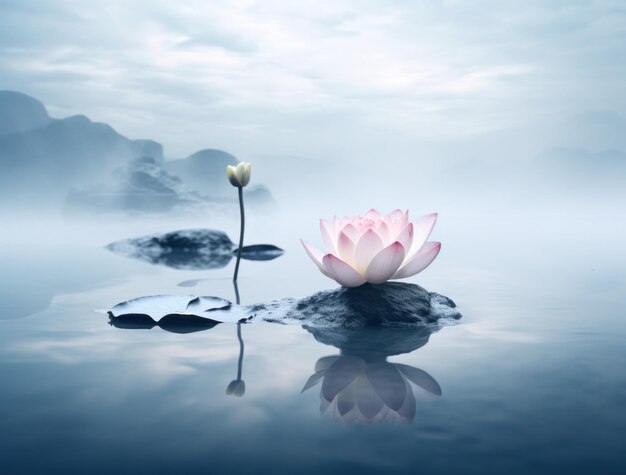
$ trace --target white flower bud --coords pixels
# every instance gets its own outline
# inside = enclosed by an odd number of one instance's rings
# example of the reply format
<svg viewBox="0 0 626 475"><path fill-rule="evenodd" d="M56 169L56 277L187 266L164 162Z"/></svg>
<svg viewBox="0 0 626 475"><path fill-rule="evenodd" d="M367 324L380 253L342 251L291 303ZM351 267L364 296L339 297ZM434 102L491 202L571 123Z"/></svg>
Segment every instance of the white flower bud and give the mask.
<svg viewBox="0 0 626 475"><path fill-rule="evenodd" d="M235 166L228 165L226 170L228 179L231 184L236 187L243 187L247 186L250 180L251 174L251 163L241 162L235 167Z"/></svg>

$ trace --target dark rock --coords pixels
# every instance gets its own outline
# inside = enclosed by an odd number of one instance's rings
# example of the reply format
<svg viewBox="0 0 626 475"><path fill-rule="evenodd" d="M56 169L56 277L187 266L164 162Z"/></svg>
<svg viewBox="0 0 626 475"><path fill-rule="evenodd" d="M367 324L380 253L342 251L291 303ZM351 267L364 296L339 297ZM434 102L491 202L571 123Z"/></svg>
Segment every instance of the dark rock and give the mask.
<svg viewBox="0 0 626 475"><path fill-rule="evenodd" d="M291 308L285 308L285 303L277 305L283 312L284 318L301 321L318 326L328 325L353 327L360 326L397 326L435 323L443 316L460 319L460 314L455 311L448 311L453 303L437 302L436 306L431 305L431 294L418 285L396 282L388 282L380 285L366 284L356 288L342 288L321 292L300 300L290 302ZM271 309L271 303L265 311L275 314L277 309Z"/></svg>
<svg viewBox="0 0 626 475"><path fill-rule="evenodd" d="M108 250L125 256L142 260L154 264L161 264L172 268L189 270L200 269L212 269L224 267L233 258L232 251L234 245L228 236L222 231L206 229L176 231L164 234L151 235L114 242L106 246Z"/></svg>
<svg viewBox="0 0 626 475"><path fill-rule="evenodd" d="M389 282L379 285L366 284L356 288L341 288L320 292L302 299L286 299L243 307L248 312L265 321L295 323L299 322L312 327L331 326L336 327L391 326L417 326L436 323L443 319L450 321L461 318L461 314L455 309L454 301L435 293L430 293L418 285L396 282Z"/></svg>

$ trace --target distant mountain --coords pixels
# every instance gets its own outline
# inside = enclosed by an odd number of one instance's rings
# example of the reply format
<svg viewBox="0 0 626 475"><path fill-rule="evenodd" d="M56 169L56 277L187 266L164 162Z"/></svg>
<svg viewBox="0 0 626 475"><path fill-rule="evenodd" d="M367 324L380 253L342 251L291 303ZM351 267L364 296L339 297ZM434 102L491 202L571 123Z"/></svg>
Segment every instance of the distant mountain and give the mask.
<svg viewBox="0 0 626 475"><path fill-rule="evenodd" d="M47 125L54 120L49 117L43 104L39 101L22 93L10 91L0 91L0 136L12 133L26 131Z"/></svg>
<svg viewBox="0 0 626 475"><path fill-rule="evenodd" d="M119 134L112 128L105 124L91 122L87 117L80 115L53 121L47 125L33 130L14 133L0 137L0 163L5 171L14 173L18 176L23 173L30 174L45 174L48 179L54 177L62 182L73 183L75 179L88 179L97 177L104 171L108 171L137 156L153 154L155 159L162 160L162 150L159 144L146 141L132 141Z"/></svg>
<svg viewBox="0 0 626 475"><path fill-rule="evenodd" d="M554 178L570 178L588 182L592 181L596 184L622 184L626 176L626 153L619 150L612 149L596 152L592 152L585 149L575 149L560 148L547 151L539 155L533 163L538 169Z"/></svg>
<svg viewBox="0 0 626 475"><path fill-rule="evenodd" d="M184 184L180 178L169 174L151 157L139 157L128 164L114 170L107 182L76 188L70 190L65 201L65 210L73 212L91 212L95 211L103 213L140 212L156 213L186 208L191 206L200 207L207 204L207 199Z"/></svg>
<svg viewBox="0 0 626 475"><path fill-rule="evenodd" d="M163 166L167 171L178 176L191 186L204 194L208 194L212 196L219 196L232 193L231 186L224 178L227 165L236 165L239 161L237 158L230 154L220 150L210 149L206 149L195 153L184 159L166 161Z"/></svg>
<svg viewBox="0 0 626 475"><path fill-rule="evenodd" d="M81 115L60 119L51 119L42 103L21 93L2 91L0 95L0 128L4 133L0 134L0 199L7 199L11 204L65 205L66 209L100 212L159 212L192 208L196 209L213 205L230 208L237 198L225 176L226 166L239 163L234 156L220 150L208 149L200 151L184 159L164 161L162 144L149 140L130 140L117 132L107 124L94 122ZM246 189L250 204L263 210L276 206L269 189L260 184Z"/></svg>
<svg viewBox="0 0 626 475"><path fill-rule="evenodd" d="M23 94L4 91L0 97L0 105L2 112L4 128L13 132L0 136L0 193L14 196L37 195L42 192L49 197L63 194L72 186L99 179L116 168L139 156L151 156L158 161L164 160L162 146L156 142L144 140L130 140L116 132L113 128L105 124L92 122L87 117L79 115L60 120L50 119L41 103ZM35 126L29 130L23 129Z"/></svg>
<svg viewBox="0 0 626 475"><path fill-rule="evenodd" d="M236 210L235 198L237 193L232 193L227 197L210 197L200 193L190 187L178 177L167 173L156 160L150 157L139 157L123 167L116 168L107 182L74 188L69 191L64 204L65 211L73 213L122 213L126 212L137 213L160 213L172 211L199 211L209 207L213 210ZM269 190L263 185L249 186L244 191L246 200L253 209L264 211L275 209L276 204Z"/></svg>

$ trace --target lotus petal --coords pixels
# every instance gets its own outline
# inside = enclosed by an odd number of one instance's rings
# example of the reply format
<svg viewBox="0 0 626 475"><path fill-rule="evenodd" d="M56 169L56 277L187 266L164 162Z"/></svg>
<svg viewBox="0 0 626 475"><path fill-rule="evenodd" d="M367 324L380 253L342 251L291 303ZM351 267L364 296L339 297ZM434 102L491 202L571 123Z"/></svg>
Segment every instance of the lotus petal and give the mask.
<svg viewBox="0 0 626 475"><path fill-rule="evenodd" d="M361 358L350 356L346 356L339 359L327 370L323 381L321 394L326 401L331 401L359 375L367 365Z"/></svg>
<svg viewBox="0 0 626 475"><path fill-rule="evenodd" d="M355 381L352 381L349 385L344 388L337 396L337 409L341 417L345 415L352 410L355 405Z"/></svg>
<svg viewBox="0 0 626 475"><path fill-rule="evenodd" d="M380 214L378 213L376 209L373 208L369 210L364 217L367 219L371 219L373 220L379 218L380 218Z"/></svg>
<svg viewBox="0 0 626 475"><path fill-rule="evenodd" d="M389 213L389 214L385 217L389 219L391 223L397 222L403 215L403 214L402 210L398 209L396 209Z"/></svg>
<svg viewBox="0 0 626 475"><path fill-rule="evenodd" d="M353 265L355 261L355 243L346 233L341 231L338 238L337 249L340 258L349 264Z"/></svg>
<svg viewBox="0 0 626 475"><path fill-rule="evenodd" d="M305 384L301 392L302 393L307 390L319 383L323 378L325 374L325 371L320 371L315 373L311 376L309 378Z"/></svg>
<svg viewBox="0 0 626 475"><path fill-rule="evenodd" d="M376 227L376 231L383 241L383 243L388 244L390 241L391 237L391 233L390 229L388 225L385 221L382 220L377 223Z"/></svg>
<svg viewBox="0 0 626 475"><path fill-rule="evenodd" d="M356 244L355 257L355 264L356 268L359 272L364 273L375 255L383 248L383 244L382 240L374 230L368 229L359 239Z"/></svg>
<svg viewBox="0 0 626 475"><path fill-rule="evenodd" d="M392 364L386 362L384 363L375 363L368 366L365 371L367 377L377 394L388 407L396 411L402 406L406 396L406 384L400 373Z"/></svg>
<svg viewBox="0 0 626 475"><path fill-rule="evenodd" d="M400 242L407 253L408 253L409 248L410 250L412 245L414 232L414 227L412 223L408 223L398 234L395 239L395 240Z"/></svg>
<svg viewBox="0 0 626 475"><path fill-rule="evenodd" d="M346 223L341 227L340 232L342 232L346 234L352 241L356 243L361 235L361 234L357 228L351 223Z"/></svg>
<svg viewBox="0 0 626 475"><path fill-rule="evenodd" d="M366 282L361 275L349 264L331 254L327 254L323 259L323 265L329 276L341 285L345 287L357 287Z"/></svg>
<svg viewBox="0 0 626 475"><path fill-rule="evenodd" d="M398 416L400 417L402 422L407 423L412 422L415 416L416 410L416 401L412 389L409 384L405 381L406 389L405 393L406 395L405 400L402 406L397 412Z"/></svg>
<svg viewBox="0 0 626 475"><path fill-rule="evenodd" d="M320 358L316 363L315 367L315 371L318 372L326 370L338 359L342 356L338 355L331 355L333 356L328 356Z"/></svg>
<svg viewBox="0 0 626 475"><path fill-rule="evenodd" d="M395 364L396 368L410 381L430 393L439 396L442 394L441 387L433 377L423 370L406 365L397 363L399 364Z"/></svg>
<svg viewBox="0 0 626 475"><path fill-rule="evenodd" d="M439 253L441 246L441 242L431 241L425 244L420 252L407 262L393 275L392 279L400 279L412 276L422 271L432 263Z"/></svg>
<svg viewBox="0 0 626 475"><path fill-rule="evenodd" d="M370 283L375 284L380 284L385 282L391 278L397 271L404 260L405 253L403 245L396 241L382 250L372 259L365 272L365 280Z"/></svg>
<svg viewBox="0 0 626 475"><path fill-rule="evenodd" d="M367 419L372 419L383 409L384 405L382 399L378 396L365 374L360 374L356 381L356 402L359 409Z"/></svg>
<svg viewBox="0 0 626 475"><path fill-rule="evenodd" d="M328 251L332 253L336 253L336 245L334 241L334 237L332 231L332 225L325 220L320 218L320 230L325 244Z"/></svg>
<svg viewBox="0 0 626 475"><path fill-rule="evenodd" d="M407 253L407 261L411 260L422 248L429 238L436 223L438 217L438 213L430 213L419 218L413 223L414 229L413 244L411 248Z"/></svg>
<svg viewBox="0 0 626 475"><path fill-rule="evenodd" d="M324 257L323 253L313 246L301 239L301 242L311 260L315 263L323 274L330 277L324 266L323 261L323 257Z"/></svg>

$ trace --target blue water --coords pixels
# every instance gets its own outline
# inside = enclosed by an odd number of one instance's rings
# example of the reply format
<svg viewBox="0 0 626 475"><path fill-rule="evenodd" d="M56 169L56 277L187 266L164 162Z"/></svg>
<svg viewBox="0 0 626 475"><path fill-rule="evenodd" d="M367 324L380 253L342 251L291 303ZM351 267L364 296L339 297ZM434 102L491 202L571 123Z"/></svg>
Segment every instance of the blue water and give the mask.
<svg viewBox="0 0 626 475"><path fill-rule="evenodd" d="M384 356L392 341L410 339L416 335L370 335L372 343L358 354L328 345L300 326L257 323L240 326L225 324L193 334L176 334L159 329L125 330L109 326L107 316L94 311L137 296L169 293L214 295L234 300L230 277L234 264L212 271L179 271L125 258L102 249L109 241L198 224L160 221L117 223L43 222L17 221L2 241L0 280L0 474L275 473L396 473L481 474L626 473L626 377L625 268L624 232L599 215L572 212L567 214L486 215L451 213L441 218L435 237L445 244L441 255L429 269L409 281L454 299L464 319L425 336L412 352ZM286 249L285 255L271 262L243 262L240 280L242 304L291 296L302 297L335 285L316 270L298 245L300 235L318 243L314 216L260 217L249 222L247 243L270 242ZM389 390L385 402L403 405L401 416L387 407L364 415L354 411L354 401L373 402L367 384L358 383L341 395L342 410L323 401L324 384L332 394L333 379L365 371ZM340 360L344 367L325 373L316 385L301 391L316 370ZM399 364L414 368L423 387L398 376ZM225 394L238 372L245 385L244 395ZM207 224L236 234L236 220L217 222Z"/></svg>

